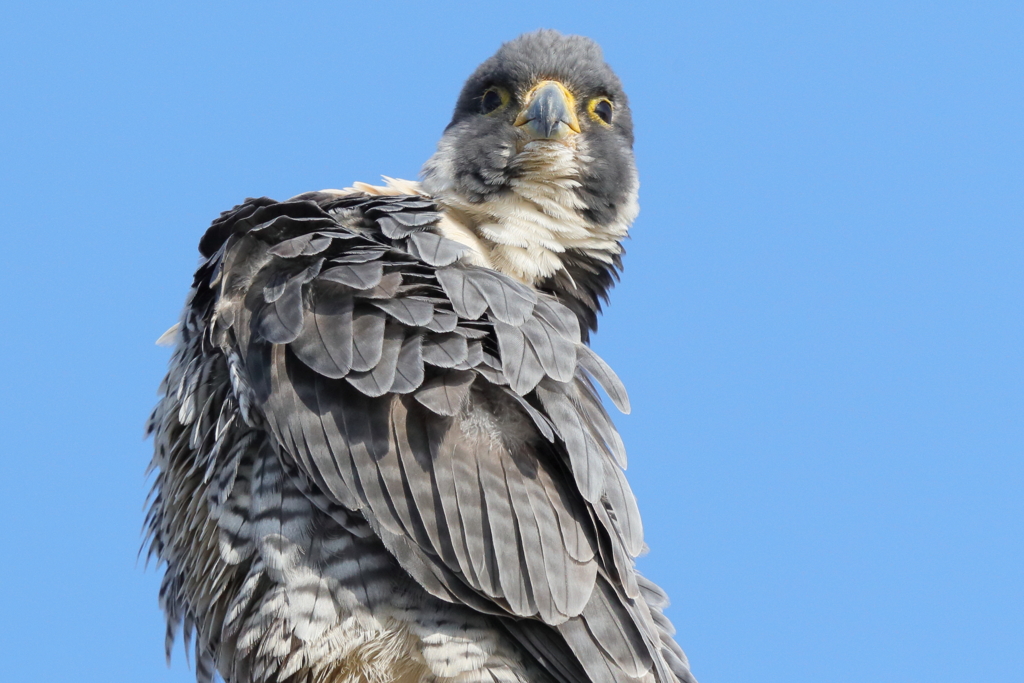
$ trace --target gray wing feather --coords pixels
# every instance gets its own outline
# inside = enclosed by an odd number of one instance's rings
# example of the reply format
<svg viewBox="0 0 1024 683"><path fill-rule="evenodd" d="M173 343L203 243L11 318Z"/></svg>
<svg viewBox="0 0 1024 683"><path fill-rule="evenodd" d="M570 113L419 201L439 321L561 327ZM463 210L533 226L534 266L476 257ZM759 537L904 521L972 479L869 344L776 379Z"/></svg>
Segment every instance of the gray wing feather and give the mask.
<svg viewBox="0 0 1024 683"><path fill-rule="evenodd" d="M358 496L359 484L352 463L352 458L348 456L348 446L336 420L331 418L339 411L339 398L346 389L344 384L336 380L314 376L307 381L293 384L294 388L290 393L283 385L279 394L281 398L281 409L287 409L290 403L296 411L300 403L309 407L316 420L309 418L303 421L304 432L301 443L304 447L289 452L297 456L305 471L324 492L334 498L344 507L351 510L360 510L363 506ZM279 431L283 430L286 424L284 420L275 419L271 424ZM293 364L294 372L305 373L301 364ZM272 415L279 411L269 411Z"/></svg>
<svg viewBox="0 0 1024 683"><path fill-rule="evenodd" d="M555 438L553 427L549 419L541 412L536 409L525 399L514 391L506 390L506 394L519 404L527 413L531 418L534 424L544 437L550 442L554 442Z"/></svg>
<svg viewBox="0 0 1024 683"><path fill-rule="evenodd" d="M483 346L481 342L477 341L467 342L467 353L465 359L453 367L458 370L467 370L474 369L483 362Z"/></svg>
<svg viewBox="0 0 1024 683"><path fill-rule="evenodd" d="M335 379L345 377L352 368L353 334L353 312L354 300L348 289L330 282L317 282L314 286L310 300L306 321L301 332L291 346L292 350L302 362L321 375Z"/></svg>
<svg viewBox="0 0 1024 683"><path fill-rule="evenodd" d="M432 266L442 267L452 264L469 250L466 246L431 233L425 232L412 234L409 239L410 253L415 257Z"/></svg>
<svg viewBox="0 0 1024 683"><path fill-rule="evenodd" d="M454 266L437 270L435 274L437 280L450 300L456 314L460 317L471 320L479 319L487 309L487 301L479 290L471 282L468 269Z"/></svg>
<svg viewBox="0 0 1024 683"><path fill-rule="evenodd" d="M316 233L310 233L278 243L269 250L272 255L289 258L319 254L332 244L332 238L328 236L321 236Z"/></svg>
<svg viewBox="0 0 1024 683"><path fill-rule="evenodd" d="M284 284L279 294L273 288L268 291L275 298L271 301L264 301L258 320L257 330L261 337L269 342L282 344L291 342L298 336L303 324L302 289L303 284L300 278L294 277ZM268 292L265 288L263 296Z"/></svg>
<svg viewBox="0 0 1024 683"><path fill-rule="evenodd" d="M347 377L347 381L366 395L372 397L379 397L390 391L395 380L398 362L405 336L405 329L401 326L388 321L385 326L380 358L376 365L370 371L350 373Z"/></svg>
<svg viewBox="0 0 1024 683"><path fill-rule="evenodd" d="M356 264L350 264L340 265L324 270L320 277L361 290L371 289L381 283L383 276L383 264L377 261L373 261Z"/></svg>
<svg viewBox="0 0 1024 683"><path fill-rule="evenodd" d="M432 319L426 324L426 328L431 331L441 333L453 332L457 326L459 318L455 312L436 310Z"/></svg>
<svg viewBox="0 0 1024 683"><path fill-rule="evenodd" d="M432 464L436 488L436 495L446 522L445 527L448 532L450 545L456 559L455 565L463 569L468 575L472 574L473 563L470 557L471 553L467 541L467 525L463 517L467 511L462 510L459 499L458 466L456 462L458 445L444 424L432 420L428 425L431 446Z"/></svg>
<svg viewBox="0 0 1024 683"><path fill-rule="evenodd" d="M360 263L364 263L377 260L387 252L387 248L382 246L358 246L352 248L344 254L335 257L331 259L331 263L350 263L355 264Z"/></svg>
<svg viewBox="0 0 1024 683"><path fill-rule="evenodd" d="M577 562L566 549L556 508L561 501L551 499L546 489L553 486L548 472L541 468L533 468L533 461L520 459L506 466L506 478L520 530L523 535L526 562L541 618L548 624L556 625L580 613L588 602L597 570L596 564L588 561ZM542 482L542 486L527 486L527 479ZM531 543L525 540L535 534L537 542Z"/></svg>
<svg viewBox="0 0 1024 683"><path fill-rule="evenodd" d="M464 371L449 371L430 380L415 394L415 399L438 415L447 416L457 415L461 410L469 393L470 388L476 377L475 373Z"/></svg>
<svg viewBox="0 0 1024 683"><path fill-rule="evenodd" d="M604 468L602 458L602 449L593 437L587 424L571 400L568 387L545 380L537 388L536 393L542 405L555 426L566 447L576 484L585 499L589 502L597 504L604 489Z"/></svg>
<svg viewBox="0 0 1024 683"><path fill-rule="evenodd" d="M521 395L527 394L533 390L544 376L544 368L534 349L527 339L525 332L521 328L498 321L494 321L494 327L498 342L502 363L501 368L504 376L508 378L510 387L517 393Z"/></svg>
<svg viewBox="0 0 1024 683"><path fill-rule="evenodd" d="M362 297L370 300L375 299L389 299L395 296L402 285L403 281L401 273L394 272L385 274L378 285L362 294Z"/></svg>
<svg viewBox="0 0 1024 683"><path fill-rule="evenodd" d="M620 469L625 469L627 462L625 447L619 434L596 394L589 381L582 380L576 383L576 399L580 408L586 416L586 420L595 439L605 447Z"/></svg>
<svg viewBox="0 0 1024 683"><path fill-rule="evenodd" d="M364 306L356 307L353 320L353 330L351 343L353 347L351 369L360 372L365 372L375 367L380 360L383 348L386 314L377 309Z"/></svg>
<svg viewBox="0 0 1024 683"><path fill-rule="evenodd" d="M605 362L594 352L584 344L579 344L578 350L580 366L588 372L605 390L617 408L627 415L630 411L630 405L627 393L620 380Z"/></svg>
<svg viewBox="0 0 1024 683"><path fill-rule="evenodd" d="M538 479L543 486L542 493L547 497L547 503L557 516L557 527L561 534L562 544L569 557L582 567L581 573L577 573L576 578L580 586L592 586L598 565L593 562L598 544L591 529L585 522L588 518L587 511L580 501L567 495L564 487L558 485L556 481L544 471ZM579 597L583 602L567 608L566 614L578 614L586 602L582 592Z"/></svg>
<svg viewBox="0 0 1024 683"><path fill-rule="evenodd" d="M536 315L551 327L556 330L559 335L570 340L580 338L580 329L579 320L570 309L554 299L545 298L537 300L536 309Z"/></svg>
<svg viewBox="0 0 1024 683"><path fill-rule="evenodd" d="M508 630L562 683L579 683L585 675L594 680L625 681L687 671L659 609L647 607L631 561L642 547L642 527L633 497L617 465L626 462L623 445L584 371L605 389L618 408L628 410L628 399L617 377L581 340L579 318L560 302L496 272L460 263L465 248L429 231L438 218L433 203L418 198L356 198L322 202L265 203L214 224L203 245L211 254L202 282L216 282L218 342L227 354L239 354L244 396L250 390L285 458L308 485L310 500L319 496L363 515L403 568L431 594L493 614L537 620ZM194 430L196 440L215 422L212 396L199 390L182 407L184 418L205 426ZM272 471L257 472L256 500L274 495ZM284 500L266 498L265 509L285 506ZM230 473L221 488L239 487ZM570 651L579 662L561 661ZM240 458L229 471L245 467Z"/></svg>
<svg viewBox="0 0 1024 683"><path fill-rule="evenodd" d="M395 371L395 378L390 390L397 394L407 394L420 387L424 379L424 371L422 351L422 334L412 331L404 340L399 354Z"/></svg>
<svg viewBox="0 0 1024 683"><path fill-rule="evenodd" d="M399 470L411 503L410 515L415 514L417 518L413 536L420 545L440 550L451 545L442 542L443 526L443 515L435 514L436 507L434 478L429 441L424 420L419 419L422 408L417 409L415 403L412 407L404 400L394 403L392 425L397 449Z"/></svg>
<svg viewBox="0 0 1024 683"><path fill-rule="evenodd" d="M567 683L592 683L592 680L577 660L576 655L563 638L554 633L548 625L533 621L523 620L506 620L502 625L546 668L552 671L557 680ZM615 680L609 669L608 674L603 680Z"/></svg>
<svg viewBox="0 0 1024 683"><path fill-rule="evenodd" d="M407 326L421 327L426 325L434 318L434 307L431 303L411 297L404 297L396 299L385 299L372 301L373 305L383 310L390 316Z"/></svg>
<svg viewBox="0 0 1024 683"><path fill-rule="evenodd" d="M523 325L530 317L537 299L536 292L520 283L500 275L494 271L474 267L466 268L465 276L469 286L473 288L481 295L493 316L502 322L512 325Z"/></svg>
<svg viewBox="0 0 1024 683"><path fill-rule="evenodd" d="M576 371L576 344L570 339L559 334L558 330L549 325L541 317L530 319L520 327L543 369L545 374L552 379L559 382L568 382L572 380Z"/></svg>
<svg viewBox="0 0 1024 683"><path fill-rule="evenodd" d="M503 463L504 451L491 443L486 450L481 452L476 459L479 481L484 494L485 511L495 555L498 582L500 593L508 603L513 614L530 614L532 608L531 599L522 568L519 537L517 533L514 512L506 484Z"/></svg>
<svg viewBox="0 0 1024 683"><path fill-rule="evenodd" d="M468 552L468 569L473 582L487 597L501 596L491 542L490 528L485 526L483 493L480 487L477 469L478 446L482 445L477 440L460 438L460 433L449 429L444 439L452 450L449 462L455 483L455 490L461 525L462 536Z"/></svg>
<svg viewBox="0 0 1024 683"><path fill-rule="evenodd" d="M653 660L644 640L644 636L636 626L627 609L606 580L599 580L591 598L582 614L582 622L586 629L603 651L610 656L617 666L632 678L639 678L651 669Z"/></svg>
<svg viewBox="0 0 1024 683"><path fill-rule="evenodd" d="M638 556L644 549L642 524L638 507L621 469L606 460L605 465L605 499L610 508L615 511L614 527L619 534L627 553L631 556Z"/></svg>
<svg viewBox="0 0 1024 683"><path fill-rule="evenodd" d="M422 351L424 362L440 368L452 368L465 361L468 355L468 344L466 338L454 332L442 334L432 334L425 337Z"/></svg>

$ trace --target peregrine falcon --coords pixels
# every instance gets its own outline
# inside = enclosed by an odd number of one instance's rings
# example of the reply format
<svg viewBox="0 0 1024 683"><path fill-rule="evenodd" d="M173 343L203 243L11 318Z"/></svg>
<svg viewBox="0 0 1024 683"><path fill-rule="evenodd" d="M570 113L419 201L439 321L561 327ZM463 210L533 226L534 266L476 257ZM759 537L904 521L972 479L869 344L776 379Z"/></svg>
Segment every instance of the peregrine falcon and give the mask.
<svg viewBox="0 0 1024 683"><path fill-rule="evenodd" d="M631 113L623 88L593 40L542 29L506 43L470 76L420 183L385 178L385 183L307 193L285 201L251 198L215 219L199 243L201 257L180 323L166 336L176 345L149 428L154 438L155 483L147 518L149 550L165 568L159 600L166 615L168 656L178 628L195 652L198 680L211 681L216 671L227 683L606 682L694 682L665 615L666 595L633 567L644 546L639 509L623 474L625 449L597 391L599 385L618 409L628 411L628 398L617 376L587 345L602 305L621 268L622 242L638 210Z"/></svg>

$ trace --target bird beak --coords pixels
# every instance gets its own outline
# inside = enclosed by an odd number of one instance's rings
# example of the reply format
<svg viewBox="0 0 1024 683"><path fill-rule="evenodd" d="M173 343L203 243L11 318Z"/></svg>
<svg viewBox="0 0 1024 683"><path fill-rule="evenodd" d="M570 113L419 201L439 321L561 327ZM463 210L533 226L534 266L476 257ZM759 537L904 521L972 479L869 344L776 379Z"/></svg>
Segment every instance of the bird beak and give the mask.
<svg viewBox="0 0 1024 683"><path fill-rule="evenodd" d="M515 120L514 125L523 129L535 140L562 140L581 130L575 111L575 101L571 93L560 82L547 80L537 84L526 96L526 105Z"/></svg>

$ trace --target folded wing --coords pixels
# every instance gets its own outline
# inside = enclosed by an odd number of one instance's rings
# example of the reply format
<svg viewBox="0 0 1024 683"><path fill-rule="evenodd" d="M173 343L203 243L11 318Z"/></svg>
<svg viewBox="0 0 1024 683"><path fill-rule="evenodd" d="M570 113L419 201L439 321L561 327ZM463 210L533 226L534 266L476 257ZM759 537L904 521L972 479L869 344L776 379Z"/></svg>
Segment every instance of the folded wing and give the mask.
<svg viewBox="0 0 1024 683"><path fill-rule="evenodd" d="M639 512L622 472L625 449L591 382L596 379L620 408L629 409L625 393L613 372L581 341L578 317L557 300L494 271L462 264L463 246L433 233L438 207L421 197L311 194L284 203L252 199L215 221L200 245L206 260L199 270L192 305L210 307L210 339L229 358L240 405L253 405L249 419L270 431L279 454L334 502L363 515L407 572L434 596L505 618L508 630L560 680L579 680L582 668L590 680L685 679L659 610L632 565L643 544ZM556 663L569 649L578 662Z"/></svg>

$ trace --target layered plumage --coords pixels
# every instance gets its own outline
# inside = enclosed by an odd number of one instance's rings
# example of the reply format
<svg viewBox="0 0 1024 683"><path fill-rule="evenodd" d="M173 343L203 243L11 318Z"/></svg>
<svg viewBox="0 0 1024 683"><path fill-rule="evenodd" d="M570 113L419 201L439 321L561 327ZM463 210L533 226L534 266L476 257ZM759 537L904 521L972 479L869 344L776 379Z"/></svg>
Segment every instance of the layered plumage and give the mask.
<svg viewBox="0 0 1024 683"><path fill-rule="evenodd" d="M161 595L170 641L179 624L196 640L197 674L207 680L215 669L231 683L266 681L691 681L688 666L661 611L668 602L661 590L635 573L632 560L643 548L642 526L624 474L625 449L594 387L600 384L618 408L628 410L627 395L615 375L585 344L602 300L619 267L620 242L636 212L631 126L624 94L592 41L540 31L507 44L468 81L422 186L402 181L301 195L289 201L249 200L215 220L199 244L202 257L177 335L177 347L150 427L155 436L155 493L149 515L151 550L167 566Z"/></svg>

